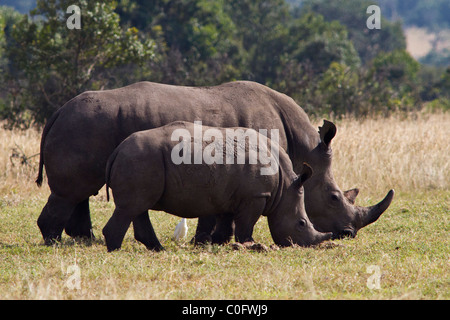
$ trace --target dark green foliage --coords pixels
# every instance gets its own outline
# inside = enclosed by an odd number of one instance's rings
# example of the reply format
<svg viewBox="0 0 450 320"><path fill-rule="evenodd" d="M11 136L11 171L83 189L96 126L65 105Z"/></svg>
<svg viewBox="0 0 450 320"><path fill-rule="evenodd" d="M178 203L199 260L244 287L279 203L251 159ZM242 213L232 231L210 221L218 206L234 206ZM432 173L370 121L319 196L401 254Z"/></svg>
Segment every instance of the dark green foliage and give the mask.
<svg viewBox="0 0 450 320"><path fill-rule="evenodd" d="M4 48L6 57L9 62L9 69L4 76L9 95L0 110L3 117L8 119L12 125L28 127L33 121L41 125L58 108L70 99L84 90L103 88L107 81L108 71L120 65L143 61L153 56L153 44L150 40L143 42L138 39L136 27L124 31L119 25L119 17L112 2L104 2L61 0L57 1L38 1L37 8L30 12L31 18L26 15L16 20L8 34L8 45ZM82 13L82 29L67 29L66 21L70 14L66 14L66 8L73 4L78 5Z"/></svg>
<svg viewBox="0 0 450 320"><path fill-rule="evenodd" d="M326 21L336 20L348 28L349 38L353 43L360 57L363 62L368 62L380 52L387 52L398 49L406 49L406 40L399 22L393 23L387 20L381 14L381 29L371 29L366 28L366 21L369 16L366 12L369 5L374 4L371 0L345 0L337 1L315 0L307 0L304 5L304 10L310 10L324 16Z"/></svg>
<svg viewBox="0 0 450 320"><path fill-rule="evenodd" d="M35 9L23 16L10 8L0 6L0 117L8 120L8 125L26 127L34 123L42 125L57 108L82 91L115 88L138 81L146 80L181 85L214 85L239 79L256 81L265 84L294 98L309 114L338 116L349 113L363 115L421 108L424 101L432 101L431 108L447 108L449 99L448 70L422 66L405 51L405 39L400 22L389 22L382 13L381 30L366 28L368 0L325 1L321 0L290 1L280 0L126 0L115 1L57 0L39 0ZM79 5L82 13L82 30L68 30L66 8L73 4ZM393 17L401 8L401 1L394 1L390 6L384 1L378 1L384 10ZM445 12L447 4L435 0L432 12L438 18L439 7ZM410 6L419 8L424 5L413 1ZM23 0L21 4L33 7L33 3ZM430 56L423 58L433 61L438 58Z"/></svg>
<svg viewBox="0 0 450 320"><path fill-rule="evenodd" d="M238 77L241 58L240 42L236 40L237 34L236 26L230 17L225 11L225 0L158 0L152 1L139 0L135 1L121 1L117 10L121 17L122 24L129 26L134 26L143 31L156 41L157 58L148 64L151 74L145 75L155 81L173 84L200 85L211 85Z"/></svg>
<svg viewBox="0 0 450 320"><path fill-rule="evenodd" d="M449 18L450 14L450 2L447 0L434 0L430 1L416 0L378 0L386 16L391 19L395 19L401 17L405 25L412 25L420 27L425 27L428 29L433 29L438 30L450 27L450 22Z"/></svg>

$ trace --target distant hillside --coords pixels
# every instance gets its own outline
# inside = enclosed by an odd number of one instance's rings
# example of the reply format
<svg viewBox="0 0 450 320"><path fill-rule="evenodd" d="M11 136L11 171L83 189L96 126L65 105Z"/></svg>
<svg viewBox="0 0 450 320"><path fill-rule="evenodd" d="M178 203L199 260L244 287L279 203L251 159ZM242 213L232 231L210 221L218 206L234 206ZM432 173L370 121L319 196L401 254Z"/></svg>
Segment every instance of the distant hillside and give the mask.
<svg viewBox="0 0 450 320"><path fill-rule="evenodd" d="M400 19L406 27L414 26L424 28L431 30L438 30L450 28L450 1L446 0L380 0L374 1L379 3L384 17L390 20L396 20Z"/></svg>
<svg viewBox="0 0 450 320"><path fill-rule="evenodd" d="M413 27L405 27L405 32L407 43L407 49L415 59L423 60L432 52L442 56L449 55L450 45L450 29L445 29L438 32L431 32L425 28ZM422 62L429 63L433 61L426 61L426 60ZM432 57L428 57L429 60Z"/></svg>
<svg viewBox="0 0 450 320"><path fill-rule="evenodd" d="M401 20L405 27L409 27L413 26L435 30L446 29L450 28L450 0L374 0L369 2L372 4L376 4L380 6L383 17L392 21ZM309 3L325 3L332 0L286 0L292 7L297 8ZM360 0L355 0L355 3L360 3Z"/></svg>
<svg viewBox="0 0 450 320"><path fill-rule="evenodd" d="M3 5L12 7L16 10L23 14L27 13L32 9L36 7L36 0L0 0L0 5Z"/></svg>
<svg viewBox="0 0 450 320"><path fill-rule="evenodd" d="M365 0L354 0L355 5L367 2L367 4L378 4L381 9L381 13L382 17L390 21L401 21L406 38L408 52L422 63L437 66L450 66L450 0L377 0L373 1ZM298 9L313 4L320 6L328 6L331 2L327 0L286 0L294 9ZM366 12L361 12L361 15L366 15ZM336 20L343 20L336 16ZM352 0L346 0L347 3Z"/></svg>

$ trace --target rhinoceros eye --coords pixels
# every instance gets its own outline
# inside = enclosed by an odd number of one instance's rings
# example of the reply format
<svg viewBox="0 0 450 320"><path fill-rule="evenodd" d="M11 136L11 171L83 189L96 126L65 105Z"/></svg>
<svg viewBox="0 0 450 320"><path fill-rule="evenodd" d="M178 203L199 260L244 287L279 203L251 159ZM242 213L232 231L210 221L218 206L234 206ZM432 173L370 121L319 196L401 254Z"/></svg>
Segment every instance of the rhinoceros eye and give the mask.
<svg viewBox="0 0 450 320"><path fill-rule="evenodd" d="M300 219L299 224L301 227L305 227L306 225L307 224L305 219Z"/></svg>
<svg viewBox="0 0 450 320"><path fill-rule="evenodd" d="M336 193L332 193L331 196L331 200L335 202L338 202L340 199L339 195Z"/></svg>

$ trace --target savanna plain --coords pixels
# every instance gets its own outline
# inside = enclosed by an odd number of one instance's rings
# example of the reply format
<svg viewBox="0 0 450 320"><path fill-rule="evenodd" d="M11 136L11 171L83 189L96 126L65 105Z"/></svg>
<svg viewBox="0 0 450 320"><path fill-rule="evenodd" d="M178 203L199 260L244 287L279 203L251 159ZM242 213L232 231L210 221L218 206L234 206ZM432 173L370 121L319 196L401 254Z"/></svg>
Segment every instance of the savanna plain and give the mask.
<svg viewBox="0 0 450 320"><path fill-rule="evenodd" d="M33 129L18 132L0 129L0 299L450 299L450 250L449 239L450 185L450 113L415 113L376 118L360 119L346 118L335 121L338 131L333 143L333 171L336 180L342 191L356 187L361 190L355 204L363 206L375 204L392 188L397 192L389 209L374 223L359 231L356 238L329 241L312 248L295 247L259 252L248 250L234 250L230 245L193 247L189 242L195 231L197 219L188 220L189 231L186 241L176 242L171 237L180 218L161 212L150 212L150 217L158 237L167 250L158 253L149 251L133 239L132 226L126 235L121 251L107 253L101 230L113 212L114 203L106 201L104 188L91 201L91 212L95 241L74 240L64 234L61 242L52 246L44 246L36 221L50 193L45 181L40 189L35 184L39 151L40 131ZM267 219L262 216L255 227L254 240L269 246L273 243L267 224ZM321 118L313 121L314 126L321 125Z"/></svg>

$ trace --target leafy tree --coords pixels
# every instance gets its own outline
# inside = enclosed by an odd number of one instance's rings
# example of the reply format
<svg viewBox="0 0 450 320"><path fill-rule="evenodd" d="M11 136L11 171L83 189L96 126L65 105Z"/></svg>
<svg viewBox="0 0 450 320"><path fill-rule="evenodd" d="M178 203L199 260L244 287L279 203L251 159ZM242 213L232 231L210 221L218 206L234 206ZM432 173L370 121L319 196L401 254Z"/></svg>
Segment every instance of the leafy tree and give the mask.
<svg viewBox="0 0 450 320"><path fill-rule="evenodd" d="M372 97L370 101L374 108L380 108L387 111L404 110L409 110L414 107L418 108L420 103L420 99L417 80L417 74L421 65L404 50L397 50L389 53L381 53L373 59L364 82L368 84L366 90L371 92Z"/></svg>
<svg viewBox="0 0 450 320"><path fill-rule="evenodd" d="M450 66L450 49L446 48L442 49L444 50L439 51L435 50L431 50L428 54L423 57L422 57L418 60L423 64L429 65L433 65L439 67L441 67Z"/></svg>
<svg viewBox="0 0 450 320"><path fill-rule="evenodd" d="M308 61L312 66L316 73L324 73L332 62L338 62L353 67L358 67L360 62L358 55L348 37L347 30L343 25L336 21L327 22L321 15L310 13L306 13L298 19L293 21L289 31L290 37L288 51L299 61Z"/></svg>
<svg viewBox="0 0 450 320"><path fill-rule="evenodd" d="M373 60L372 69L376 78L380 80L387 80L394 86L399 89L402 86L407 85L416 79L417 73L419 71L420 65L409 53L404 50L397 50L389 53L381 53Z"/></svg>
<svg viewBox="0 0 450 320"><path fill-rule="evenodd" d="M39 0L36 8L30 13L31 19L26 15L13 27L11 44L5 48L7 57L11 64L10 72L6 77L15 89L15 96L10 99L13 103L3 107L2 116L9 119L16 125L27 126L34 121L41 125L58 108L74 96L87 89L98 89L107 86L104 70L132 62L139 63L152 58L154 47L152 41L148 40L144 42L138 39L138 32L136 28L130 28L125 31L119 25L119 15L114 12L115 6L111 1L105 2L62 0L45 1ZM71 14L66 14L67 6L77 4L81 10L81 29L67 29L66 21Z"/></svg>
<svg viewBox="0 0 450 320"><path fill-rule="evenodd" d="M351 42L348 40L346 28L336 21L330 22L325 21L321 15L309 12L294 20L290 23L288 36L285 47L282 50L283 54L280 63L277 67L277 73L270 85L279 90L291 96L299 102L302 107L309 112L315 112L322 103L318 89L319 82L324 73L329 69L330 65L334 62L353 69L358 67L360 63L358 55Z"/></svg>
<svg viewBox="0 0 450 320"><path fill-rule="evenodd" d="M391 22L387 20L381 14L381 29L368 29L366 26L366 21L369 16L366 12L368 6L373 4L373 1L365 0L346 0L338 1L316 0L306 0L304 6L300 12L308 11L312 11L323 15L326 21L336 20L347 27L349 37L358 53L363 63L367 63L376 56L379 52L388 52L399 49L406 49L406 40L400 22Z"/></svg>
<svg viewBox="0 0 450 320"><path fill-rule="evenodd" d="M450 66L448 67L447 67L444 73L443 73L439 82L439 86L441 90L443 96L450 99Z"/></svg>
<svg viewBox="0 0 450 320"><path fill-rule="evenodd" d="M4 6L0 6L0 78L7 70L9 62L6 56L6 49L12 42L11 35L14 24L18 23L21 19L22 15L10 7Z"/></svg>
<svg viewBox="0 0 450 320"><path fill-rule="evenodd" d="M14 25L20 21L22 17L22 15L10 7L0 6L0 114L4 111L7 105L10 105L9 101L13 100L17 92L7 75L14 70L7 56L6 49L11 45L13 41L11 33L12 33Z"/></svg>
<svg viewBox="0 0 450 320"><path fill-rule="evenodd" d="M0 69L2 75L4 71L5 70L3 70L7 62L4 56L4 50L6 42L6 38L4 30L6 26L6 15L4 14L6 7L0 7Z"/></svg>
<svg viewBox="0 0 450 320"><path fill-rule="evenodd" d="M289 40L288 27L291 17L289 9L284 0L229 0L226 4L226 11L234 22L238 31L238 38L244 48L242 78L255 81L262 83L273 83L275 79L277 70L282 58L284 51Z"/></svg>
<svg viewBox="0 0 450 320"><path fill-rule="evenodd" d="M322 113L338 115L351 113L358 114L365 113L366 110L363 110L363 104L361 95L363 94L359 83L360 75L358 71L338 62L332 62L328 70L324 73L317 86L318 92L322 96L321 111Z"/></svg>
<svg viewBox="0 0 450 320"><path fill-rule="evenodd" d="M348 113L362 115L420 108L423 100L430 101L431 106L446 109L449 105L449 72L423 68L405 51L406 45L400 22L393 23L384 19L386 8L392 8L392 17L404 4L397 0L388 5L385 0L378 0L383 9L381 30L370 30L366 27L368 0L348 0L338 1L310 0L121 0L114 1L59 0L38 0L36 9L25 17L0 8L0 115L18 126L27 126L33 122L41 124L62 104L84 90L117 87L133 82L144 80L183 85L213 85L237 79L246 79L263 83L292 97L310 114L333 114L337 116ZM73 3L81 7L82 29L69 30L66 26L66 8ZM441 0L432 0L433 6L439 3L445 12L446 4ZM422 6L417 0L410 0L413 8ZM21 1L30 5L30 1Z"/></svg>
<svg viewBox="0 0 450 320"><path fill-rule="evenodd" d="M423 100L427 101L426 104L427 109L434 111L438 110L449 111L450 109L450 66L443 70L439 68L431 66L426 66L422 65L419 75L420 75L421 79L420 83L421 87L421 96Z"/></svg>
<svg viewBox="0 0 450 320"><path fill-rule="evenodd" d="M174 84L197 85L206 85L228 80L239 75L241 50L239 42L235 41L236 27L224 9L225 0L162 0L148 1L144 0L128 1L122 0L119 5L117 11L122 16L122 21L125 25L138 27L148 33L157 43L157 58L150 64L150 68L153 72L149 75L151 80Z"/></svg>
<svg viewBox="0 0 450 320"><path fill-rule="evenodd" d="M319 80L314 92L316 106L321 107L311 111L319 114L327 113L336 116L351 114L362 116L381 113L386 115L394 111L405 111L421 107L418 79L419 64L405 50L399 50L387 53L379 53L369 64L368 68L350 68L334 61Z"/></svg>

